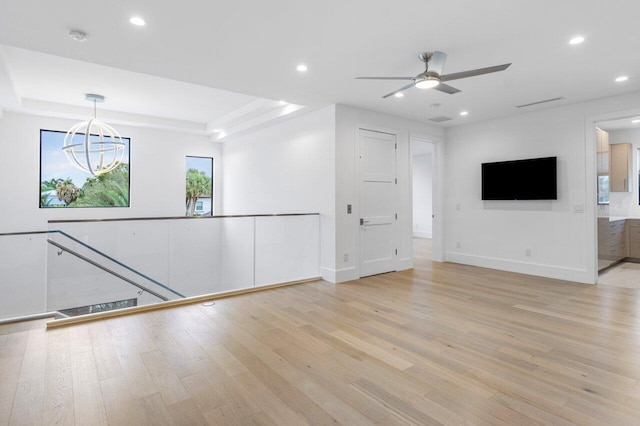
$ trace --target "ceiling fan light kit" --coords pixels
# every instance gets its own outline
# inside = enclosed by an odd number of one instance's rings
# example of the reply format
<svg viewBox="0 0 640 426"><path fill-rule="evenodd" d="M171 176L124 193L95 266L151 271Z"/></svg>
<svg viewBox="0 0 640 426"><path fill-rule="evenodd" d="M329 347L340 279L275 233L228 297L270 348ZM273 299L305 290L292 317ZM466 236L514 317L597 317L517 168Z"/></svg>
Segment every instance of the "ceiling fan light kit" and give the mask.
<svg viewBox="0 0 640 426"><path fill-rule="evenodd" d="M419 88L420 89L428 89L433 88L439 85L440 81L435 77L428 76L423 79L415 81L415 87Z"/></svg>
<svg viewBox="0 0 640 426"><path fill-rule="evenodd" d="M382 97L383 99L413 87L421 89L434 89L449 94L454 94L460 92L460 90L446 84L443 82L459 79L497 72L506 70L512 63L449 74L442 74L446 61L447 56L446 53L439 51L421 53L418 58L425 63L425 71L414 77L356 77L356 79L381 80L410 80L412 82Z"/></svg>

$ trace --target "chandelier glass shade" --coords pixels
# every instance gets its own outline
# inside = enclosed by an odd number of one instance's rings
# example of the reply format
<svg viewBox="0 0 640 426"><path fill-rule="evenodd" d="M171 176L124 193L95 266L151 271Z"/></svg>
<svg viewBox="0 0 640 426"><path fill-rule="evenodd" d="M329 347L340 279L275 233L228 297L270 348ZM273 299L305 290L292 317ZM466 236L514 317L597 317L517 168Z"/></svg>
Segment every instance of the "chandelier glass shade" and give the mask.
<svg viewBox="0 0 640 426"><path fill-rule="evenodd" d="M125 144L117 131L110 126L99 121L95 117L95 103L105 99L98 95L87 95L87 100L94 100L94 118L77 124L70 128L65 136L62 150L69 161L78 168L95 176L107 173L115 169L122 162L125 151Z"/></svg>

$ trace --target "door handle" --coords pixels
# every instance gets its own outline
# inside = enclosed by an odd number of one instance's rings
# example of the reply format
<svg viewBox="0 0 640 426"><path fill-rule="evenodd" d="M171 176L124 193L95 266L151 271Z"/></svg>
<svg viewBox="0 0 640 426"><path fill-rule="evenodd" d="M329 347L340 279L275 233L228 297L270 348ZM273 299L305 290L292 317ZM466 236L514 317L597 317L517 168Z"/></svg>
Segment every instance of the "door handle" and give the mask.
<svg viewBox="0 0 640 426"><path fill-rule="evenodd" d="M360 224L361 226L370 222L371 221L366 220L362 218L360 220Z"/></svg>

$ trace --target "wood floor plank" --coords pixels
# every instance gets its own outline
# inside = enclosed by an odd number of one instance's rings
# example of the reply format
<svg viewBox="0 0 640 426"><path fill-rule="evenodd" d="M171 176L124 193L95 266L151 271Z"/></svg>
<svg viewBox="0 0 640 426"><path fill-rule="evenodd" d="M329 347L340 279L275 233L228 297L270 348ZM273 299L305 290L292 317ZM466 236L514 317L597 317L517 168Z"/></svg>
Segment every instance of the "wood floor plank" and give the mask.
<svg viewBox="0 0 640 426"><path fill-rule="evenodd" d="M71 357L74 405L75 424L107 425L108 423L101 392L95 360L91 352L84 351L73 353Z"/></svg>
<svg viewBox="0 0 640 426"><path fill-rule="evenodd" d="M23 356L16 356L12 357L0 357L0 424L8 424L12 410L18 386L18 382L21 366L23 360ZM0 335L0 345L5 341ZM23 398L29 398L26 394ZM37 388L33 390L37 393ZM37 395L33 397L37 399Z"/></svg>
<svg viewBox="0 0 640 426"><path fill-rule="evenodd" d="M31 425L40 424L42 421L42 409L44 397L44 377L19 382L14 401L10 421L3 422L2 424Z"/></svg>
<svg viewBox="0 0 640 426"><path fill-rule="evenodd" d="M46 371L47 349L47 334L44 330L44 328L30 330L23 360L20 372L20 381L31 381L37 379L44 379Z"/></svg>
<svg viewBox="0 0 640 426"><path fill-rule="evenodd" d="M167 405L171 405L190 398L172 367L167 361L162 352L157 351L148 352L141 355L143 362L155 385Z"/></svg>
<svg viewBox="0 0 640 426"><path fill-rule="evenodd" d="M106 414L110 425L143 424L147 421L146 417L138 402L139 400L133 397L129 391L126 381L123 377L113 377L113 378L102 380L100 384L101 391Z"/></svg>

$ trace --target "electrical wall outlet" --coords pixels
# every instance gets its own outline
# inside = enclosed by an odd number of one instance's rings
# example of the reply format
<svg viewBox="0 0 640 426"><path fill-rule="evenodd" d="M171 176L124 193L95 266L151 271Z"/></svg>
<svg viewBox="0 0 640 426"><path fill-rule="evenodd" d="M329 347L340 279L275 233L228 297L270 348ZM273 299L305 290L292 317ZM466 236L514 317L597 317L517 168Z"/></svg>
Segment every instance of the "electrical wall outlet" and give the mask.
<svg viewBox="0 0 640 426"><path fill-rule="evenodd" d="M526 248L525 251L525 256L532 256L532 253L531 248Z"/></svg>
<svg viewBox="0 0 640 426"><path fill-rule="evenodd" d="M344 253L343 256L343 260L345 263L349 261L349 257L348 253Z"/></svg>

